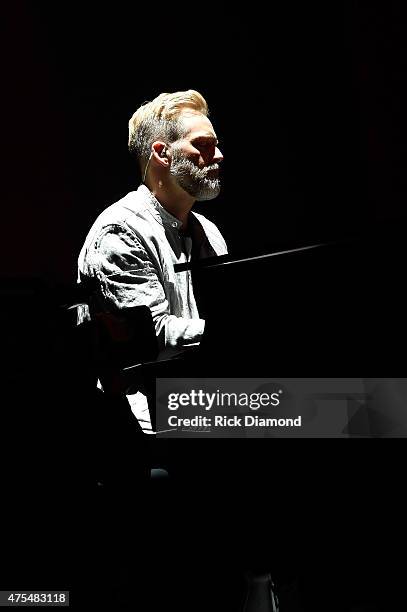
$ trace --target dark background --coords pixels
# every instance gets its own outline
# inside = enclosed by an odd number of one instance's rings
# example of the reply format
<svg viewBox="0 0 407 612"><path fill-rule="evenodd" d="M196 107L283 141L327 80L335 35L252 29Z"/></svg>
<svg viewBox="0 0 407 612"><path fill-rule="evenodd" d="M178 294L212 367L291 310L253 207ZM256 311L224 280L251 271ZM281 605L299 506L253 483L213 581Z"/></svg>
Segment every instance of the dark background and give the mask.
<svg viewBox="0 0 407 612"><path fill-rule="evenodd" d="M405 218L405 117L407 52L405 38L406 17L402 2L286 3L279 7L254 2L249 5L175 6L159 3L144 5L76 3L32 3L19 0L8 7L5 24L3 90L3 224L3 274L36 276L67 281L74 280L77 255L90 225L101 210L139 184L139 176L133 160L127 154L127 121L137 107L163 91L196 88L206 96L225 157L222 195L215 201L199 207L222 228L232 253L268 252L280 244L325 240L333 235L345 235L360 226L367 231L370 222Z"/></svg>
<svg viewBox="0 0 407 612"><path fill-rule="evenodd" d="M206 97L225 158L222 195L199 208L219 225L233 253L256 253L345 235L378 226L390 234L406 222L406 118L407 79L406 14L402 2L288 3L278 7L257 2L245 4L152 4L40 3L17 0L8 6L3 24L2 123L2 278L17 280L2 316L3 353L7 363L3 397L2 491L6 491L7 501L3 522L10 536L4 557L8 559L2 588L74 588L78 564L82 579L105 544L105 516L96 521L100 501L88 503L89 450L95 437L87 415L86 395L79 394L76 377L86 371L86 353L75 354L69 326L50 313L49 304L38 296L28 304L23 290L34 278L53 283L75 283L77 256L90 225L100 211L139 184L140 175L127 153L127 121L139 105L164 91L196 88ZM194 452L208 458L202 464L217 469L222 456L217 486L209 479L196 498L197 514L203 497L209 514L238 522L253 514L254 498L261 489L265 508L291 508L291 517L308 544L303 547L290 540L284 552L297 560L287 571L305 581L310 609L346 609L378 600L387 612L386 599L396 600L401 584L393 557L395 548L405 546L401 539L403 508L399 484L403 478L403 448L387 439L379 450L372 440L351 440L345 448L330 440L303 441L294 448L272 446L281 484L290 469L298 480L285 479L285 505L280 503L282 494L273 480L274 505L267 495L271 485L260 478L249 491L237 488L227 507L223 481L240 483L241 469L234 462L240 448L213 444L209 458L203 445L179 446L172 458L191 469L193 482ZM119 534L125 540L134 524L146 524L141 503L140 515L126 516ZM256 525L268 530L268 513L258 511ZM169 566L179 541L166 547ZM180 513L188 506L189 489L183 489L185 497ZM211 558L221 564L212 540ZM84 536L90 527L96 546ZM97 571L88 578L98 583Z"/></svg>

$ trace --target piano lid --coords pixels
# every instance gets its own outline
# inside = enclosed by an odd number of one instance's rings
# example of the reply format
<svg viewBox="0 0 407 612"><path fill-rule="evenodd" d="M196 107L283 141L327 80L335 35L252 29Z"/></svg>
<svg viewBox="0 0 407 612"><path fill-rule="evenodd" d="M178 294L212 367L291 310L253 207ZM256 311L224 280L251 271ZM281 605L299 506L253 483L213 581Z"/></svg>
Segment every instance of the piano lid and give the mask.
<svg viewBox="0 0 407 612"><path fill-rule="evenodd" d="M389 259L393 256L400 256L404 262L406 224L397 219L383 220L378 219L372 222L366 222L363 227L355 226L349 230L346 236L337 234L310 241L304 240L298 241L294 238L293 242L285 242L274 245L269 253L255 253L255 247L251 252L241 251L237 253L213 257L175 265L173 270L177 272L214 268L226 265L235 264L266 263L274 257L294 255L314 251L318 252L318 248L328 251L337 248L349 248L349 252L362 252L368 251L374 255L382 254Z"/></svg>
<svg viewBox="0 0 407 612"><path fill-rule="evenodd" d="M195 270L205 268L211 268L234 264L256 262L260 262L276 256L298 253L320 248L325 247L333 246L338 243L319 243L290 249L280 250L265 254L247 257L228 255L217 256L180 264L174 264L174 270L176 273L188 270Z"/></svg>

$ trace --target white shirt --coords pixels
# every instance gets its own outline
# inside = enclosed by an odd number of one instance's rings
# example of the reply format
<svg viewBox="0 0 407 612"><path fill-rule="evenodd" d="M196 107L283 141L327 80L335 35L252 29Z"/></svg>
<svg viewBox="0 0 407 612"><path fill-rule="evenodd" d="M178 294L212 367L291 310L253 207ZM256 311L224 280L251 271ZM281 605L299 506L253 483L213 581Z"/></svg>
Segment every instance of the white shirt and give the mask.
<svg viewBox="0 0 407 612"><path fill-rule="evenodd" d="M200 318L194 296L190 271L175 273L173 265L190 261L192 254L198 259L227 253L227 246L221 234L215 225L201 214L191 212L189 218L188 237L180 232L181 222L165 210L145 185L140 185L137 191L133 191L103 211L95 221L86 238L78 259L78 281L82 276L98 278L105 310L145 305L149 307L153 317L161 358L200 341L204 330L205 321ZM79 306L78 311L78 324L89 317L88 306Z"/></svg>

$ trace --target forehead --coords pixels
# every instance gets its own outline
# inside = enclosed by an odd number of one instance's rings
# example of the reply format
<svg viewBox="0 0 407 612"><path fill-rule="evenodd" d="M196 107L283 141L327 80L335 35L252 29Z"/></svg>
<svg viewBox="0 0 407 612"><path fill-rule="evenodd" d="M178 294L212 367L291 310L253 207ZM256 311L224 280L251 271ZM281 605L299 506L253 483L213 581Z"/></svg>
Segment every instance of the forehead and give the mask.
<svg viewBox="0 0 407 612"><path fill-rule="evenodd" d="M187 130L186 138L190 138L189 139L201 136L208 136L216 138L216 135L213 127L209 119L204 115L200 113L194 113L190 111L186 111L181 114L181 119Z"/></svg>

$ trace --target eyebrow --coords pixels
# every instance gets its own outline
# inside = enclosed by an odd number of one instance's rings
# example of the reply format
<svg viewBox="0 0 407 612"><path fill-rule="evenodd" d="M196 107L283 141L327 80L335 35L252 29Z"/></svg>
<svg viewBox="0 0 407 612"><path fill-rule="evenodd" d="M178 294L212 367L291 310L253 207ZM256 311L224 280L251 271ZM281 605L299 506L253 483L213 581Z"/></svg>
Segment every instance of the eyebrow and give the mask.
<svg viewBox="0 0 407 612"><path fill-rule="evenodd" d="M192 141L195 141L203 139L209 139L216 142L217 143L219 142L217 136L212 133L211 133L207 132L209 133L204 133L197 135L192 138Z"/></svg>

